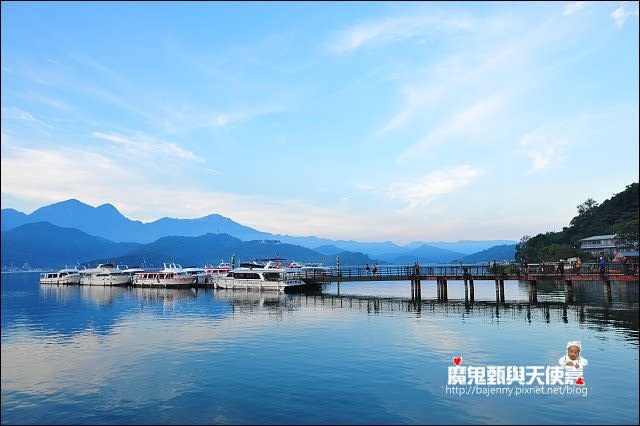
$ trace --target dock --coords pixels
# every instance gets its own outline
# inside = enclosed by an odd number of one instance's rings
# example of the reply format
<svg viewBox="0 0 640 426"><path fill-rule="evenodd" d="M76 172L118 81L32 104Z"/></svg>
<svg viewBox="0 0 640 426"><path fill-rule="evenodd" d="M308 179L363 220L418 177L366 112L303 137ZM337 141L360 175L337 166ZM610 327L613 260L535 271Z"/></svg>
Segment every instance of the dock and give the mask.
<svg viewBox="0 0 640 426"><path fill-rule="evenodd" d="M318 274L316 271L300 273L296 276L304 282L318 284L331 282L392 281L407 281L411 283L411 296L413 300L420 300L422 281L436 281L438 300L448 301L448 281L464 281L465 291L465 300L475 301L475 281L495 281L496 301L505 302L504 289L505 281L528 281L530 302L537 302L537 282L542 281L564 282L566 302L572 303L573 297L573 284L585 281L602 281L605 298L610 301L611 297L611 281L633 281L638 282L640 278L637 265L610 264L601 271L596 264L585 264L579 269L554 270L553 266L549 266L533 264L525 266L517 263L499 265L465 265L453 266L449 265L420 267L410 266L379 266L375 273L362 267L335 267Z"/></svg>

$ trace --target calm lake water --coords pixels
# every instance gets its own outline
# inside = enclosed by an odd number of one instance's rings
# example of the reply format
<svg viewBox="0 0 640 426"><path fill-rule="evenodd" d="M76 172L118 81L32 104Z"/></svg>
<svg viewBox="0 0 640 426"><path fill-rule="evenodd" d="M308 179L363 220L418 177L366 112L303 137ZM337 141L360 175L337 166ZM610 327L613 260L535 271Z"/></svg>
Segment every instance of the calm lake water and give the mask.
<svg viewBox="0 0 640 426"><path fill-rule="evenodd" d="M133 289L38 285L38 273L2 274L1 397L1 423L288 423L292 424L469 423L638 423L638 283L612 283L611 303L605 301L602 282L574 283L574 304L564 305L563 286L548 281L538 284L538 304L528 305L527 283L505 281L506 305L496 309L494 282L475 282L475 303L465 307L462 282L449 282L449 302L436 302L435 282L422 282L422 305L411 304L409 282L346 283L325 285L322 295L291 295L237 291ZM446 393L448 370L454 356L462 357L462 366L555 366L570 340L580 340L588 365L584 370L586 395L454 395Z"/></svg>

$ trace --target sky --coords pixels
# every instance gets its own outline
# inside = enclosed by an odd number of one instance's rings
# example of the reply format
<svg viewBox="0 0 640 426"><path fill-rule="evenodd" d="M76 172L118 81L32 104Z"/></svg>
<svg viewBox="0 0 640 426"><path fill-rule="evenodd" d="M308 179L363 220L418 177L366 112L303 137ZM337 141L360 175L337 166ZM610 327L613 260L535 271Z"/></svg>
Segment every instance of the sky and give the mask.
<svg viewBox="0 0 640 426"><path fill-rule="evenodd" d="M638 180L639 103L638 2L475 3L293 2L97 3L1 2L1 205L28 213L44 205L73 198L94 206L111 203L130 219L148 222L164 217L194 218L216 213L265 232L365 241L445 241L519 238L565 227L587 197L601 202Z"/></svg>

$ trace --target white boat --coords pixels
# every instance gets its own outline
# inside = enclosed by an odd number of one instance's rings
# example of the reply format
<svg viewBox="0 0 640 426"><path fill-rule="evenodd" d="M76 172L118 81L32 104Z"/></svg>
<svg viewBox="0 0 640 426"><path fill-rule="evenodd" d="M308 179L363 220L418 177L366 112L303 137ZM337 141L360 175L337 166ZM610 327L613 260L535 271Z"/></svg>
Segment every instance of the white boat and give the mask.
<svg viewBox="0 0 640 426"><path fill-rule="evenodd" d="M330 275L331 271L331 267L325 266L319 263L309 263L295 269L296 272L298 272L298 276L303 279L306 278L312 278L326 275Z"/></svg>
<svg viewBox="0 0 640 426"><path fill-rule="evenodd" d="M232 269L231 265L221 260L220 264L217 266L209 265L205 265L203 269L208 273L213 280L215 280L223 276L226 276Z"/></svg>
<svg viewBox="0 0 640 426"><path fill-rule="evenodd" d="M240 267L233 269L224 277L219 278L216 282L216 288L227 289L263 290L290 291L301 290L309 286L297 277L297 271L282 268L272 261L269 261L264 265L255 262L247 263L241 263Z"/></svg>
<svg viewBox="0 0 640 426"><path fill-rule="evenodd" d="M127 273L124 272L111 263L107 263L103 264L99 264L95 269L88 269L81 271L80 285L86 285L118 286L125 286L131 284L131 276Z"/></svg>
<svg viewBox="0 0 640 426"><path fill-rule="evenodd" d="M178 288L182 288L189 287L196 284L198 277L193 275L189 275L181 266L174 263L164 264L164 268L159 271L147 271L135 273L132 281L134 286L149 287Z"/></svg>
<svg viewBox="0 0 640 426"><path fill-rule="evenodd" d="M74 268L65 268L56 272L42 273L40 277L39 284L79 284L81 276L78 270Z"/></svg>
<svg viewBox="0 0 640 426"><path fill-rule="evenodd" d="M128 274L132 278L134 274L138 272L143 272L146 270L138 267L131 267L131 268L126 265L117 265L117 268L121 270L122 272Z"/></svg>
<svg viewBox="0 0 640 426"><path fill-rule="evenodd" d="M196 277L196 285L203 285L208 284L211 279L209 275L204 268L192 267L187 267L183 269L188 275Z"/></svg>

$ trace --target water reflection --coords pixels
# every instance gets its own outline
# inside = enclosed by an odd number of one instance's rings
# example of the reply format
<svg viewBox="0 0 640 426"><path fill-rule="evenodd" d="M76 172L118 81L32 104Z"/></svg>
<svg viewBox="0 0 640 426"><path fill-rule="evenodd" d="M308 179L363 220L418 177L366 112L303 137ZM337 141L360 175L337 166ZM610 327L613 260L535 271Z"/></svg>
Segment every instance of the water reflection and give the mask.
<svg viewBox="0 0 640 426"><path fill-rule="evenodd" d="M574 323L594 325L598 329L608 326L612 326L623 329L630 338L637 339L640 321L637 314L637 302L630 300L618 300L614 308L603 301L594 304L590 302L599 296L592 293L593 288L583 288L575 294L576 303L567 303L557 296L557 284L541 285L541 300L533 304L527 300L510 300L506 301L478 300L474 301L425 299L418 301L403 297L350 294L340 294L328 292L317 294L285 294L270 292L216 290L213 296L215 300L227 301L237 313L252 313L258 311L286 312L301 309L346 310L375 315L390 315L410 313L416 317L426 316L443 317L457 315L463 318L478 317L487 318L498 322L502 319L516 320L530 323L534 321ZM621 295L638 294L626 283L618 291Z"/></svg>
<svg viewBox="0 0 640 426"><path fill-rule="evenodd" d="M464 301L464 283L449 282L447 301L437 301L436 286L422 283L421 300L412 300L410 283L348 283L326 285L320 294L283 294L274 292L60 286L37 286L37 275L2 278L2 423L236 423L240 424L361 423L422 423L537 422L574 423L586 418L595 423L632 423L637 421L638 283L612 283L610 303L606 301L602 284L573 285L573 303L566 303L563 283L539 282L537 303L529 303L526 282L505 282L505 302L496 301L494 282L475 283L475 302ZM589 363L590 399L550 397L510 399L452 397L443 392L452 355L462 355L468 365L555 364L569 340L581 340Z"/></svg>
<svg viewBox="0 0 640 426"><path fill-rule="evenodd" d="M184 300L195 300L197 297L197 293L196 289L176 289L154 288L132 288L128 291L139 301L144 302L161 302L163 306L167 307L170 306L176 306L177 303Z"/></svg>

